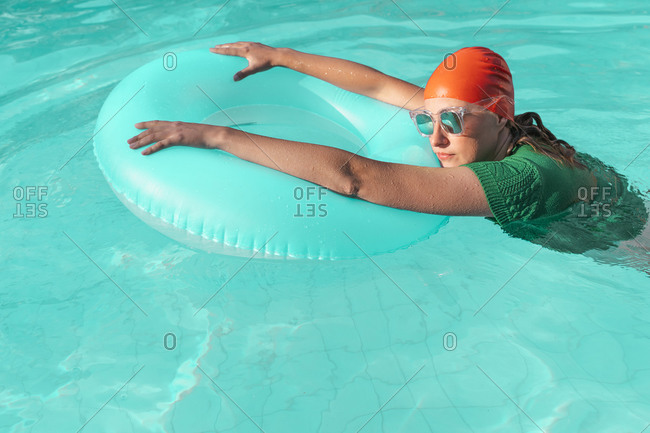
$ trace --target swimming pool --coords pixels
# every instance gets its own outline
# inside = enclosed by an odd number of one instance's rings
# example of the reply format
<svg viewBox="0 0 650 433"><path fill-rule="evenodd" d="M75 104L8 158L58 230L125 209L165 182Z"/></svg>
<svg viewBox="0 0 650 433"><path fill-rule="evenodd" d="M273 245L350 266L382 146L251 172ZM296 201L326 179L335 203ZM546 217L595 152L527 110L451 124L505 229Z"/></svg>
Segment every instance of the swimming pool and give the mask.
<svg viewBox="0 0 650 433"><path fill-rule="evenodd" d="M231 1L222 6L207 1L169 2L162 6L127 0L78 2L7 2L2 16L0 103L2 210L0 329L0 430L11 432L199 432L218 431L247 432L468 432L642 432L650 422L648 231L608 249L575 254L561 252L509 235L485 218L453 217L430 238L393 253L342 261L249 259L208 253L169 239L136 218L114 195L96 165L91 140L98 112L111 89L133 69L174 49L189 50L241 39L355 60L422 86L444 54L466 45L486 45L506 57L514 76L517 113L536 110L554 134L614 167L642 192L648 192L650 21L645 2L545 2L544 6L487 0L437 5L422 1L329 3Z"/></svg>

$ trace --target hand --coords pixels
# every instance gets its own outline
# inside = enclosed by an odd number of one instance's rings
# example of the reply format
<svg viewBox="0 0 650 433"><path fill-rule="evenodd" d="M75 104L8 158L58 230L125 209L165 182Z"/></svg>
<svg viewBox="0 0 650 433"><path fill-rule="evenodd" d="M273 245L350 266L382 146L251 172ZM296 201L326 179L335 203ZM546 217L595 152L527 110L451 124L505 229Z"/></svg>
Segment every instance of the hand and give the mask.
<svg viewBox="0 0 650 433"><path fill-rule="evenodd" d="M279 49L258 43L254 42L236 42L234 43L221 44L209 49L213 53L234 56L238 56L246 58L249 62L249 66L233 75L234 81L238 81L250 75L270 69L278 65L277 62L279 54Z"/></svg>
<svg viewBox="0 0 650 433"><path fill-rule="evenodd" d="M136 129L147 129L126 141L133 150L155 142L156 143L140 152L144 155L149 155L162 149L177 145L194 147L208 149L216 149L220 132L224 128L219 126L195 123L160 121L154 121L140 122L135 124Z"/></svg>

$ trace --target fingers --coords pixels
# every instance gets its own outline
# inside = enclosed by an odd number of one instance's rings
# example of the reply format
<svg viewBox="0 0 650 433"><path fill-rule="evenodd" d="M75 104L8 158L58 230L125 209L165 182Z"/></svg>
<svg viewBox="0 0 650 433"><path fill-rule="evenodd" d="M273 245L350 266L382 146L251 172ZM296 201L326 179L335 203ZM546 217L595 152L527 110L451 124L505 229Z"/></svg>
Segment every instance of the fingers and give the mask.
<svg viewBox="0 0 650 433"><path fill-rule="evenodd" d="M247 46L253 44L253 42L242 41L239 41L230 43L217 44L213 47L217 49L222 48L238 48L243 46Z"/></svg>
<svg viewBox="0 0 650 433"><path fill-rule="evenodd" d="M154 122L160 123L157 121L152 121L148 122L144 122L136 123L136 128L140 129L149 128L137 135L128 139L127 142L131 149L137 149L147 145L155 142L159 140L160 136L160 128L154 126Z"/></svg>
<svg viewBox="0 0 650 433"><path fill-rule="evenodd" d="M151 121L139 122L134 125L136 129L146 129L150 128L154 126L160 125L164 121L155 120Z"/></svg>
<svg viewBox="0 0 650 433"><path fill-rule="evenodd" d="M221 44L214 45L216 46L210 48L209 50L214 53L235 56L245 57L248 52L250 51L251 47L259 45L258 43L242 41L237 42Z"/></svg>
<svg viewBox="0 0 650 433"><path fill-rule="evenodd" d="M159 127L160 121L148 121L146 122L140 122L135 124L136 129L146 129L146 130L126 140L131 148L137 148L155 141L153 138L153 134L160 129Z"/></svg>
<svg viewBox="0 0 650 433"><path fill-rule="evenodd" d="M233 80L236 82L241 80L253 74L270 68L272 66L265 66L266 64L270 65L268 60L259 49L265 47L270 48L255 42L248 42L240 41L240 42L221 44L217 44L209 50L214 53L242 57L248 59L249 63L248 67L238 72L233 76Z"/></svg>
<svg viewBox="0 0 650 433"><path fill-rule="evenodd" d="M140 134L127 140L130 148L135 149L139 148L157 141L155 134L150 131L152 130L148 130Z"/></svg>
<svg viewBox="0 0 650 433"><path fill-rule="evenodd" d="M162 121L156 120L152 121L139 122L134 125L138 129L144 129L146 130L137 135L126 140L131 148L135 149L151 143L157 140L154 136L154 134L162 129L160 128L165 125L171 123L167 121Z"/></svg>
<svg viewBox="0 0 650 433"><path fill-rule="evenodd" d="M163 140L159 141L155 144L145 149L140 153L143 155L149 155L158 151L166 148L171 146L172 144L172 140L168 138Z"/></svg>
<svg viewBox="0 0 650 433"><path fill-rule="evenodd" d="M225 44L217 45L209 49L212 53L228 55L233 56L239 56L241 55L240 51L241 47L237 46L238 42L234 44Z"/></svg>
<svg viewBox="0 0 650 433"><path fill-rule="evenodd" d="M136 149L155 143L141 152L142 155L149 155L158 151L172 146L183 138L181 134L175 133L169 128L164 127L172 124L177 127L180 122L158 121L136 122L135 127L139 129L147 129L135 136L127 140L131 149Z"/></svg>
<svg viewBox="0 0 650 433"><path fill-rule="evenodd" d="M249 68L245 68L245 69L238 72L233 76L234 81L239 81L251 74L254 72Z"/></svg>

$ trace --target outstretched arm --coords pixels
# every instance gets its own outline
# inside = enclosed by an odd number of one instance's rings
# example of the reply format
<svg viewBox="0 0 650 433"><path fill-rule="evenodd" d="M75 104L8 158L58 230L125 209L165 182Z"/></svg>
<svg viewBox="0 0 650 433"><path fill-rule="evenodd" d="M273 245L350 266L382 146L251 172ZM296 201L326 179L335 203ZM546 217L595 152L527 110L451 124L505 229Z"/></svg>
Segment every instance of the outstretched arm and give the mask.
<svg viewBox="0 0 650 433"><path fill-rule="evenodd" d="M147 130L128 140L132 148L139 148L156 142L141 153L147 155L175 145L182 145L222 150L244 159L320 185L340 194L358 198L381 205L418 212L446 215L492 216L485 195L476 175L467 167L440 168L434 167L424 167L384 162L363 157L337 148L310 143L286 140L248 133L226 127L180 122L152 121L135 124L137 128Z"/></svg>
<svg viewBox="0 0 650 433"><path fill-rule="evenodd" d="M234 79L238 81L252 74L270 69L276 66L285 67L320 79L351 92L364 95L383 102L410 110L420 107L424 105L424 89L395 77L390 76L370 67L349 60L306 53L289 48L277 48L253 42L237 42L217 45L209 50L213 53L227 55L245 57L249 62L249 66L235 74Z"/></svg>
<svg viewBox="0 0 650 433"><path fill-rule="evenodd" d="M424 105L424 89L395 77L383 73L373 68L349 60L306 53L287 48L281 48L280 65L310 75L328 82L340 88L397 106L412 110Z"/></svg>

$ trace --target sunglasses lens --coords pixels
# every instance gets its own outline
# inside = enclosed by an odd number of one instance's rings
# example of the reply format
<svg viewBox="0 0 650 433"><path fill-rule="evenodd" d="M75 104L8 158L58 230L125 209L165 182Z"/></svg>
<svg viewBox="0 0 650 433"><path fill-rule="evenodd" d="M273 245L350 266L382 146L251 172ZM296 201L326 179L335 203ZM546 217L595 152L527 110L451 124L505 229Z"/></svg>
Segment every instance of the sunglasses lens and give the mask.
<svg viewBox="0 0 650 433"><path fill-rule="evenodd" d="M459 134L462 130L461 123L460 119L457 113L450 111L446 112L442 112L440 116L441 122L442 127L449 133L455 134Z"/></svg>
<svg viewBox="0 0 650 433"><path fill-rule="evenodd" d="M426 114L417 114L415 117L415 122L418 128L422 134L429 135L433 134L433 122L430 116Z"/></svg>

